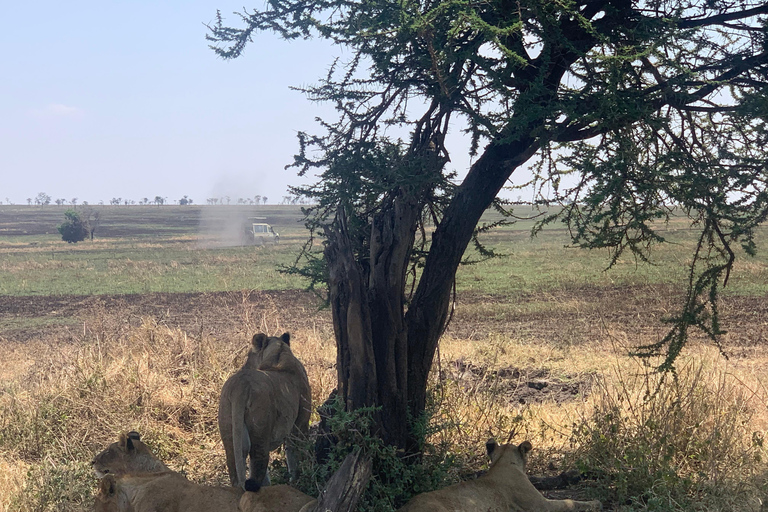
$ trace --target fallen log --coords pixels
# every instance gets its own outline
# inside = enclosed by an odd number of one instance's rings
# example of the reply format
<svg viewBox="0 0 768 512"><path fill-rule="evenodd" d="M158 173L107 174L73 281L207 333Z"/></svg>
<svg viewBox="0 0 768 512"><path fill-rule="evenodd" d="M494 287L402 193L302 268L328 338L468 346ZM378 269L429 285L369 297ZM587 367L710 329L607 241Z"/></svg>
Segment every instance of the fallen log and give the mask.
<svg viewBox="0 0 768 512"><path fill-rule="evenodd" d="M302 512L353 512L372 475L372 463L370 457L364 456L359 450L355 453L349 453L338 470L333 474L320 494L314 507L307 508Z"/></svg>

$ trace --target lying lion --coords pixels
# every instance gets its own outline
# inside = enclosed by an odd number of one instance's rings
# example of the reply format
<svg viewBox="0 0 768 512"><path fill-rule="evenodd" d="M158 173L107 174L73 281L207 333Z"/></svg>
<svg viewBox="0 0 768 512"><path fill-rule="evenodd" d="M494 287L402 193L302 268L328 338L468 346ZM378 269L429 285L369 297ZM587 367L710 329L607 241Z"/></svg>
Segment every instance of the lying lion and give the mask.
<svg viewBox="0 0 768 512"><path fill-rule="evenodd" d="M102 478L108 474L119 476L128 473L146 473L171 471L168 467L153 454L150 450L141 440L138 432L132 431L125 434L120 434L117 442L111 444L105 449L95 456L91 463L97 478Z"/></svg>
<svg viewBox="0 0 768 512"><path fill-rule="evenodd" d="M126 434L121 434L118 440L94 457L92 464L98 478L102 479L95 503L95 512L155 512L176 511L201 512L211 510L218 512L297 512L308 509L316 503L315 499L287 485L279 485L262 488L258 493L248 492L244 493L238 489L204 486L190 482L182 475L172 471L141 441L138 433L133 431Z"/></svg>
<svg viewBox="0 0 768 512"><path fill-rule="evenodd" d="M217 487L200 485L189 481L181 474L172 471L168 472L137 474L125 474L119 477L108 473L100 482L100 487L95 499L94 512L238 512L238 503L244 491L228 487Z"/></svg>
<svg viewBox="0 0 768 512"><path fill-rule="evenodd" d="M585 511L601 510L602 506L599 501L550 500L541 495L528 480L525 471L528 452L533 448L528 440L518 446L511 444L498 445L495 440L491 440L485 445L492 462L487 473L475 480L463 482L435 491L418 495L411 499L399 512L540 512Z"/></svg>
<svg viewBox="0 0 768 512"><path fill-rule="evenodd" d="M268 466L270 453L285 442L287 465L293 481L298 475L298 450L291 441L307 434L311 409L311 399L310 388L306 372L301 362L295 357L290 348L290 335L286 332L280 337L268 337L262 333L254 336L247 360L243 367L226 381L221 392L218 416L219 429L226 455L227 469L233 486L255 491L262 485L269 485ZM246 457L250 457L250 475L246 486Z"/></svg>
<svg viewBox="0 0 768 512"><path fill-rule="evenodd" d="M241 512L304 512L310 509L316 505L317 500L288 485L273 485L261 488L256 492L245 492L239 502L239 508Z"/></svg>

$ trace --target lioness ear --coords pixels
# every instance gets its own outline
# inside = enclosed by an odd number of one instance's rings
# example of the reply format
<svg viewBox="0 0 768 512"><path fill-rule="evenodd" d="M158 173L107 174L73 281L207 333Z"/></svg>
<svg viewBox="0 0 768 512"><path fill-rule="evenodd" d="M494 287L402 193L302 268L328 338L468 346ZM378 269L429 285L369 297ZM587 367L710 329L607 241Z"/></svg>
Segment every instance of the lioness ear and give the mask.
<svg viewBox="0 0 768 512"><path fill-rule="evenodd" d="M529 451L532 450L532 444L528 441L527 440L525 441L519 445L518 449L523 457L524 458L526 458Z"/></svg>
<svg viewBox="0 0 768 512"><path fill-rule="evenodd" d="M127 451L131 451L135 450L134 440L132 437L128 436L126 438L126 449Z"/></svg>
<svg viewBox="0 0 768 512"><path fill-rule="evenodd" d="M281 337L282 341L287 344L290 345L290 334L287 332L285 332Z"/></svg>
<svg viewBox="0 0 768 512"><path fill-rule="evenodd" d="M125 433L121 433L119 436L118 441L118 447L124 450L126 448L126 444L128 439L128 437Z"/></svg>
<svg viewBox="0 0 768 512"><path fill-rule="evenodd" d="M252 343L253 345L256 349L261 350L264 346L264 345L267 340L267 336L263 333L259 333L253 336Z"/></svg>
<svg viewBox="0 0 768 512"><path fill-rule="evenodd" d="M486 448L488 456L490 457L495 450L498 446L498 445L495 439L489 439L486 443Z"/></svg>
<svg viewBox="0 0 768 512"><path fill-rule="evenodd" d="M132 440L140 441L140 437L141 437L139 433L135 431L131 431L127 433L127 438L134 439Z"/></svg>

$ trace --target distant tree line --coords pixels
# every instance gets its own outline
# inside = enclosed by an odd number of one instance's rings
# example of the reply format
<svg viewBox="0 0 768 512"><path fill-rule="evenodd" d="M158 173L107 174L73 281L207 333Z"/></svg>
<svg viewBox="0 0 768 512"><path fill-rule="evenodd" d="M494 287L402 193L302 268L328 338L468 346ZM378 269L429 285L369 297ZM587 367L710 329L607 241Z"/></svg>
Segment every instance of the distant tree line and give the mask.
<svg viewBox="0 0 768 512"><path fill-rule="evenodd" d="M260 195L245 198L239 197L235 199L230 196L226 195L218 197L210 197L205 200L207 205L264 205L268 204L268 197ZM70 205L76 208L79 203L77 197L68 200L62 198L54 199L45 192L40 192L33 198L27 198L27 205L47 206L53 203L59 206ZM138 201L131 199L119 197L112 197L107 204L114 206L127 205L161 205L170 204L167 197L155 196L153 200L146 196ZM281 205L302 205L311 204L311 200L305 197L297 195L282 196ZM194 200L187 195L172 202L179 205L192 205ZM6 204L13 204L10 198L6 198ZM88 201L82 201L82 206L88 206ZM98 205L105 205L104 201L99 201Z"/></svg>

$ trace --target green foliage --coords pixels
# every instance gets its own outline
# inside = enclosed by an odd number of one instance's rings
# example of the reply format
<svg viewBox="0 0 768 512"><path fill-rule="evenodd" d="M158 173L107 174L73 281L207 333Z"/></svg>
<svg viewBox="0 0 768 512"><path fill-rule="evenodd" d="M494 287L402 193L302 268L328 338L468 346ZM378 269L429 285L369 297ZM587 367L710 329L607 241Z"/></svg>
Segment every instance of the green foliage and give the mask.
<svg viewBox="0 0 768 512"><path fill-rule="evenodd" d="M64 212L65 220L57 229L62 236L62 240L71 243L76 243L84 240L89 234L89 230L87 224L76 210L68 210Z"/></svg>
<svg viewBox="0 0 768 512"><path fill-rule="evenodd" d="M428 433L424 422L417 429L421 445L421 454L408 456L393 446L385 444L375 431L375 417L380 411L376 408L361 408L351 412L345 411L341 399L337 398L328 409L327 423L330 442L327 461L317 465L314 459L315 439L311 439L305 448L306 454L302 461L301 476L296 485L304 492L314 495L338 468L345 457L352 449L361 449L373 459L373 476L358 506L358 510L368 512L390 512L400 507L416 494L442 488L454 482L461 463L443 446L435 446L424 441Z"/></svg>
<svg viewBox="0 0 768 512"><path fill-rule="evenodd" d="M648 112L644 122L605 134L603 144L596 146L583 142L561 145L559 155L551 154L549 165L550 178L564 207L559 214L548 217L544 222L562 219L571 232L574 243L583 248L610 248L612 265L627 252L638 260L649 261L654 247L667 240L661 231L674 215L685 214L700 231L689 266L687 293L681 310L666 320L673 326L660 342L638 348L638 355L649 358L662 354L666 356L659 369L672 370L676 359L687 341L689 327L700 328L715 344L724 332L719 325L718 295L721 286L725 286L736 259L735 248L741 246L747 255L755 255L755 229L768 218L768 186L764 149L768 143L764 94L750 94L740 99L738 106L721 110ZM563 170L580 175L576 187L561 190L558 186ZM744 114L749 109L753 119Z"/></svg>
<svg viewBox="0 0 768 512"><path fill-rule="evenodd" d="M309 211L308 225L319 233L344 232L363 271L376 263L370 254L372 225L385 224L400 203L416 205L419 220L401 230L398 238L417 233L408 256L414 281L429 252L440 255L456 244L463 250L473 239L480 257L493 256L478 240L477 221L513 173L534 156L533 179L512 185L535 187L541 203L559 202L564 208L543 222L564 221L577 247L611 249L610 267L626 253L641 261L649 261L652 249L667 240L659 228L674 214L685 214L700 234L687 275L688 293L678 313L671 316L669 336L637 351L644 356L667 355L660 369L674 369L675 359L687 342L689 327L701 328L716 344L720 333L717 302L719 289L726 284L735 260L734 245L754 254L754 229L768 217L768 182L766 172L768 61L768 3L752 0L730 2L620 2L611 0L556 2L545 0L471 2L451 0L429 2L403 1L271 0L265 9L241 13L242 28L226 27L220 13L207 38L223 58L237 58L257 31L274 31L286 39L322 37L351 53L343 66L337 61L318 85L301 88L311 100L330 102L337 107L338 120L321 123L323 135L301 133L295 165L302 174L314 170L321 176L319 184L294 191L317 199L318 207ZM460 185L446 168L450 152L445 136L450 130L463 129L471 136L470 152L478 157ZM312 260L303 273L322 283L319 266ZM450 281L458 264L455 257L438 281ZM442 236L430 237L426 230L431 222Z"/></svg>

